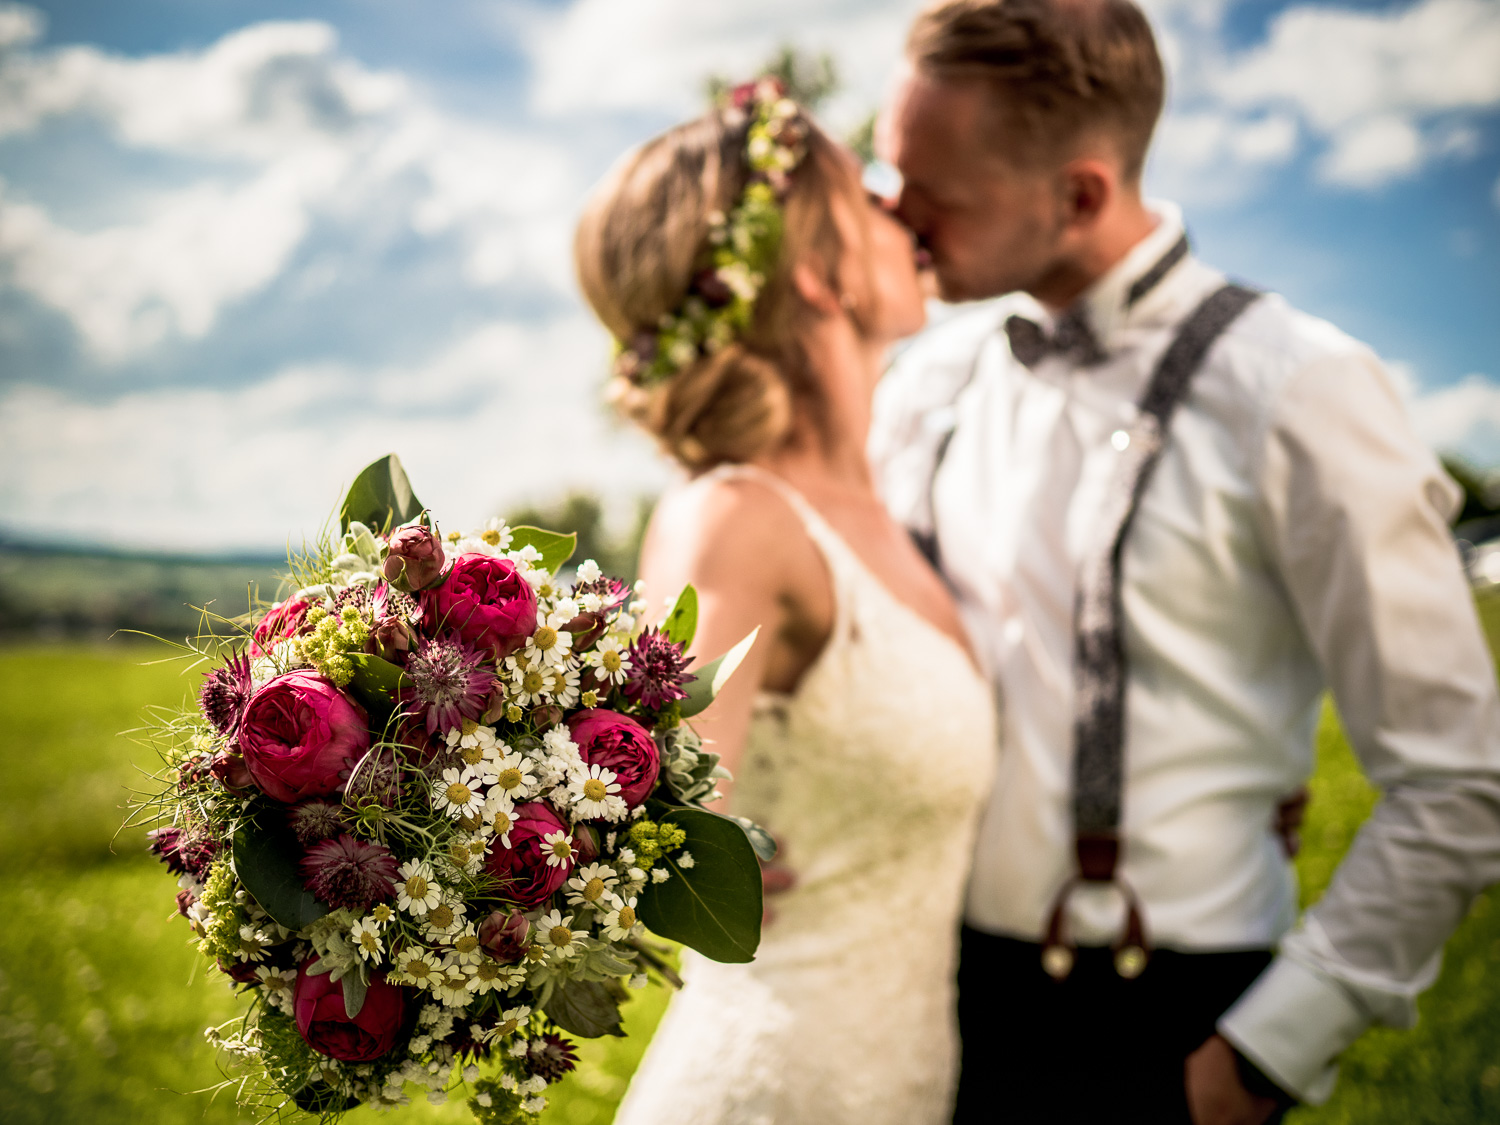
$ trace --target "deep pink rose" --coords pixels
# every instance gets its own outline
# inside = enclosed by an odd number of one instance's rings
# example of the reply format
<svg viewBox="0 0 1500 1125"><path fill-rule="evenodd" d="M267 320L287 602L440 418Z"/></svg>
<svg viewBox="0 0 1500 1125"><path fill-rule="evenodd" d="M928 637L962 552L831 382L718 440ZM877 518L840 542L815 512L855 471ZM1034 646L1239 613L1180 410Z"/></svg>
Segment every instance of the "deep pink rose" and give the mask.
<svg viewBox="0 0 1500 1125"><path fill-rule="evenodd" d="M399 528L390 538L387 556L381 567L382 575L396 588L412 594L429 586L441 576L445 560L445 554L440 540L425 526Z"/></svg>
<svg viewBox="0 0 1500 1125"><path fill-rule="evenodd" d="M252 696L239 733L239 746L252 779L267 795L289 804L309 797L330 795L342 789L349 771L370 746L366 712L328 680L310 670L297 670L272 679Z"/></svg>
<svg viewBox="0 0 1500 1125"><path fill-rule="evenodd" d="M305 599L297 598L277 603L272 607L255 627L250 652L253 657L260 657L283 640L296 636L301 631L308 612L313 606Z"/></svg>
<svg viewBox="0 0 1500 1125"><path fill-rule="evenodd" d="M372 976L363 1006L352 1020L346 1013L341 982L330 981L331 974L312 975L307 971L319 959L315 957L300 966L293 996L295 1018L299 1032L314 1050L344 1062L369 1062L389 1052L404 1021L405 997L402 989L388 983L383 976Z"/></svg>
<svg viewBox="0 0 1500 1125"><path fill-rule="evenodd" d="M654 788L660 768L659 751L651 735L641 724L626 716L606 709L591 709L578 712L568 718L567 725L585 763L610 769L621 786L620 795L631 808L641 804Z"/></svg>
<svg viewBox="0 0 1500 1125"><path fill-rule="evenodd" d="M532 801L517 806L512 813L511 847L507 848L497 840L493 845L486 861L489 872L501 881L500 895L526 908L538 907L568 879L574 866L574 859L569 857L554 865L547 862L552 849L543 842L546 835L562 830L571 848L571 834L565 820L549 805L541 801Z"/></svg>
<svg viewBox="0 0 1500 1125"><path fill-rule="evenodd" d="M443 584L420 593L424 630L433 635L442 630L452 630L472 647L486 653L494 652L496 659L510 655L523 645L537 628L537 605L535 593L509 560L482 554L467 554L457 556Z"/></svg>

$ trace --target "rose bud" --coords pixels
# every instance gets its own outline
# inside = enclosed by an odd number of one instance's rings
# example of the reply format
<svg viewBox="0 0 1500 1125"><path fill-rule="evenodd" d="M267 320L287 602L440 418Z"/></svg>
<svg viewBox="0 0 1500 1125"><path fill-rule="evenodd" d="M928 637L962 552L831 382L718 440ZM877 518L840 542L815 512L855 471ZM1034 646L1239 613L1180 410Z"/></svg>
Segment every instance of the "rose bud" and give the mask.
<svg viewBox="0 0 1500 1125"><path fill-rule="evenodd" d="M553 704L542 704L533 708L530 713L531 720L537 733L541 734L555 726L563 720L564 714L563 709Z"/></svg>
<svg viewBox="0 0 1500 1125"><path fill-rule="evenodd" d="M193 905L196 900L195 896L188 890L184 889L179 891L176 897L176 908L179 915L187 917L189 908Z"/></svg>
<svg viewBox="0 0 1500 1125"><path fill-rule="evenodd" d="M250 774L261 790L277 801L292 804L309 797L330 795L342 789L349 771L370 746L366 712L328 680L309 670L296 670L271 680L252 696L241 725L239 745Z"/></svg>
<svg viewBox="0 0 1500 1125"><path fill-rule="evenodd" d="M228 962L219 958L217 965L221 972L228 976L237 983L246 984L254 982L257 978L256 973L256 965L250 962Z"/></svg>
<svg viewBox="0 0 1500 1125"><path fill-rule="evenodd" d="M422 591L423 629L431 636L442 630L451 630L470 646L500 659L517 651L536 630L537 606L535 593L510 560L482 554L468 554L457 556L443 585Z"/></svg>
<svg viewBox="0 0 1500 1125"><path fill-rule="evenodd" d="M579 865L585 865L594 861L600 853L600 844L598 832L594 827L585 824L577 826L575 830L574 843L577 852L575 862Z"/></svg>
<svg viewBox="0 0 1500 1125"><path fill-rule="evenodd" d="M606 631L607 623L604 614L585 612L574 617L561 628L573 635L573 652L580 652L592 645Z"/></svg>
<svg viewBox="0 0 1500 1125"><path fill-rule="evenodd" d="M520 961L528 949L531 925L521 912L495 911L488 916L480 926L478 933L481 946L497 961L503 963L514 963Z"/></svg>
<svg viewBox="0 0 1500 1125"><path fill-rule="evenodd" d="M381 566L382 575L396 588L407 593L415 593L432 585L442 576L446 556L440 541L427 527L419 525L399 528L389 540L388 553Z"/></svg>
<svg viewBox="0 0 1500 1125"><path fill-rule="evenodd" d="M308 612L313 604L304 599L296 598L277 603L266 613L255 627L250 652L252 657L262 656L280 642L298 635L302 630Z"/></svg>
<svg viewBox="0 0 1500 1125"><path fill-rule="evenodd" d="M214 755L209 766L210 772L232 793L243 794L255 788L254 781L242 755L221 751Z"/></svg>
<svg viewBox="0 0 1500 1125"><path fill-rule="evenodd" d="M517 806L511 814L510 847L493 846L485 861L489 872L500 882L499 895L525 908L538 907L568 879L575 863L572 835L567 822L549 805L542 801L530 801ZM549 845L544 838L562 833L562 838Z"/></svg>
<svg viewBox="0 0 1500 1125"><path fill-rule="evenodd" d="M660 768L659 751L649 732L641 724L626 716L606 709L590 709L574 713L566 722L584 762L589 765L597 765L613 772L620 786L620 797L631 807L641 804L654 788Z"/></svg>
<svg viewBox="0 0 1500 1125"><path fill-rule="evenodd" d="M413 647L417 639L416 630L400 617L390 616L377 621L371 631L367 647L369 651L385 660L399 665L404 663L406 655Z"/></svg>
<svg viewBox="0 0 1500 1125"><path fill-rule="evenodd" d="M382 974L371 977L363 1006L354 1018L346 1014L342 984L331 980L331 974L312 974L307 971L318 959L314 958L300 966L293 996L293 1004L297 1028L304 1039L315 1051L346 1062L369 1062L390 1052L403 1023L406 1002L403 990L387 982Z"/></svg>

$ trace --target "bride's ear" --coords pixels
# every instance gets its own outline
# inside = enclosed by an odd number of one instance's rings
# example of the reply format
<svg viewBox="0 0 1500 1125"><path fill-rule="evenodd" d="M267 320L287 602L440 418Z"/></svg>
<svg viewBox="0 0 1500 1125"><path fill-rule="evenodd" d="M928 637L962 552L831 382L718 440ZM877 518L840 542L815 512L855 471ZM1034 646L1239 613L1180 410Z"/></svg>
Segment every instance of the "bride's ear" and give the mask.
<svg viewBox="0 0 1500 1125"><path fill-rule="evenodd" d="M839 294L819 270L805 260L793 266L792 281L798 294L806 304L825 317L838 316L845 310Z"/></svg>

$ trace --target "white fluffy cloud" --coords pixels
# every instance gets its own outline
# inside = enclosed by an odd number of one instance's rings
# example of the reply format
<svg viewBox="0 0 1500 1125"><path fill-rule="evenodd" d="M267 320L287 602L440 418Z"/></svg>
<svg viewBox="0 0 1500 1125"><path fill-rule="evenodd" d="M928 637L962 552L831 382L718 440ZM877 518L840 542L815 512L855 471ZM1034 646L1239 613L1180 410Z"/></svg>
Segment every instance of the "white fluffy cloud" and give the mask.
<svg viewBox="0 0 1500 1125"><path fill-rule="evenodd" d="M1415 393L1409 404L1414 424L1420 436L1436 450L1462 457L1479 466L1493 468L1500 460L1500 387L1494 380L1479 374L1472 374L1451 386Z"/></svg>
<svg viewBox="0 0 1500 1125"><path fill-rule="evenodd" d="M1429 159L1464 147L1451 128L1451 114L1500 106L1500 5L1491 0L1423 0L1395 11L1367 12L1321 6L1290 7L1274 19L1266 43L1226 62L1211 83L1212 91L1228 105L1240 110L1273 108L1296 113L1306 126L1329 142L1319 170L1329 182L1358 187L1373 186L1415 171Z"/></svg>
<svg viewBox="0 0 1500 1125"><path fill-rule="evenodd" d="M466 526L522 501L586 487L625 511L636 494L661 487L666 471L643 437L613 425L591 406L607 352L603 332L580 316L539 327L500 322L485 325L419 365L363 370L340 364L293 365L248 388L145 391L98 403L40 386L16 386L0 397L0 490L7 496L6 519L42 536L196 549L257 548L314 535L359 467L390 451L400 453L420 495L448 526Z"/></svg>
<svg viewBox="0 0 1500 1125"><path fill-rule="evenodd" d="M191 181L127 200L128 217L91 230L68 226L38 201L21 198L13 188L0 196L0 262L8 265L12 283L66 315L98 358L111 362L138 355L172 336L203 338L226 307L279 277L320 213L358 223L363 209L387 204L409 180L418 184L405 219L423 236L460 235L468 249L464 274L474 286L520 281L561 294L568 290L567 239L571 208L582 187L564 144L455 118L426 103L400 75L370 70L338 54L335 33L322 23L263 23L230 34L203 50L128 59L84 46L39 51L26 49L39 21L12 7L0 21L0 40L8 36L14 48L0 53L0 137L35 132L61 116L86 117L105 123L123 149L187 158L202 168Z"/></svg>

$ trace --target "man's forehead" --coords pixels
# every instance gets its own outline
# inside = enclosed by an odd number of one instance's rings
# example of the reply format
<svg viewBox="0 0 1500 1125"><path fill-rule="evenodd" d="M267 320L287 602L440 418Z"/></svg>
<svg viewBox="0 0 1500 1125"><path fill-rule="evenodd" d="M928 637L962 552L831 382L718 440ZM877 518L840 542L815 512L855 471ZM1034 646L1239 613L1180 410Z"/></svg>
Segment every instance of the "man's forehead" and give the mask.
<svg viewBox="0 0 1500 1125"><path fill-rule="evenodd" d="M981 81L950 81L907 69L898 79L876 140L880 158L900 168L909 178L925 178L929 171L946 179L963 172L977 173L995 163L984 127L988 119L987 91Z"/></svg>

